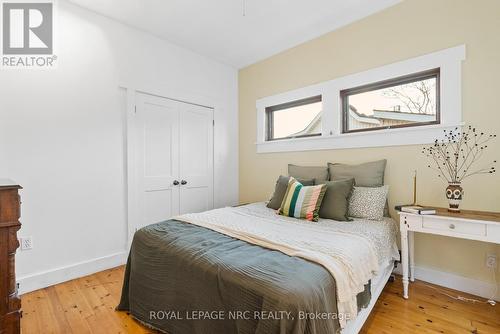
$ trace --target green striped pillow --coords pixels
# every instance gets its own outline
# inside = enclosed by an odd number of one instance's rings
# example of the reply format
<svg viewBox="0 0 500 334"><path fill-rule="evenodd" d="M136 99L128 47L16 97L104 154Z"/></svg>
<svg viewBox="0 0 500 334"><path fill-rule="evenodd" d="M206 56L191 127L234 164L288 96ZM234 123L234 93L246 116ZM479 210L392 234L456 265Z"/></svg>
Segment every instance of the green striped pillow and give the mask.
<svg viewBox="0 0 500 334"><path fill-rule="evenodd" d="M286 216L305 219L311 221L317 221L319 217L318 213L327 187L323 184L314 186L304 186L291 176L290 178L287 189L279 210L278 214Z"/></svg>

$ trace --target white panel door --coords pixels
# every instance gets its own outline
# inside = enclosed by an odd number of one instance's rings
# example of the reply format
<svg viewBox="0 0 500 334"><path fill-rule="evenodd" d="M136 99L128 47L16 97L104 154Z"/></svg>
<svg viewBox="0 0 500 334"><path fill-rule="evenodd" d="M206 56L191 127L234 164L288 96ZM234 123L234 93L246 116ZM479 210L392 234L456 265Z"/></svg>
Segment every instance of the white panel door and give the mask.
<svg viewBox="0 0 500 334"><path fill-rule="evenodd" d="M213 109L184 103L182 102L180 112L180 175L181 179L180 194L180 213L188 213L199 212L213 209Z"/></svg>
<svg viewBox="0 0 500 334"><path fill-rule="evenodd" d="M137 173L138 203L138 228L165 220L179 214L179 185L174 184L179 180L179 109L180 103L172 100L139 93L136 96L136 125L137 147L137 164L136 169Z"/></svg>

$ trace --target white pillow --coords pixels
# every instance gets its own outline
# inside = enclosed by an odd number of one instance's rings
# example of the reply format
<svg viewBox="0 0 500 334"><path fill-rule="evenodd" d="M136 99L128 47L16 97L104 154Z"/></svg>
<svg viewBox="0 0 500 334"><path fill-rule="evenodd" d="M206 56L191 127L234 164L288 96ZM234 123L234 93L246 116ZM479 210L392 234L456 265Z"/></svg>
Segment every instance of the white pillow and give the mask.
<svg viewBox="0 0 500 334"><path fill-rule="evenodd" d="M382 220L384 216L384 209L388 193L389 186L385 185L380 187L354 187L349 202L348 217L361 218L372 220Z"/></svg>

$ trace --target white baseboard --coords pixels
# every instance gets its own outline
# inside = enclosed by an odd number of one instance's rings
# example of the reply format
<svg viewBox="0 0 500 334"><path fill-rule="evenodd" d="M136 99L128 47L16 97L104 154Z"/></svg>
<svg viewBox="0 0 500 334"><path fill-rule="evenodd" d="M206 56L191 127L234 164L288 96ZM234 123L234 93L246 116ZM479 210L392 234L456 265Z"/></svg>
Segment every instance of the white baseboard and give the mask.
<svg viewBox="0 0 500 334"><path fill-rule="evenodd" d="M127 254L125 251L90 260L84 261L78 263L24 276L18 278L19 288L19 294L22 294L88 275L125 264L127 258ZM424 281L471 294L485 298L491 298L495 288L493 283L478 280L465 277L450 273L422 267L415 267L415 278ZM393 272L401 275L401 264ZM496 296L496 300L500 301L500 288Z"/></svg>
<svg viewBox="0 0 500 334"><path fill-rule="evenodd" d="M85 261L70 265L57 268L20 277L16 280L19 284L19 295L74 279L89 275L101 271L119 266L126 263L127 255L125 251L116 253L106 256Z"/></svg>
<svg viewBox="0 0 500 334"><path fill-rule="evenodd" d="M415 266L415 278L426 282L460 291L488 299L492 297L492 295L495 291L495 284L479 280L464 277L456 274L440 271L434 269ZM392 272L402 275L401 267L402 268L400 263L397 268ZM500 286L495 297L496 301L500 301Z"/></svg>

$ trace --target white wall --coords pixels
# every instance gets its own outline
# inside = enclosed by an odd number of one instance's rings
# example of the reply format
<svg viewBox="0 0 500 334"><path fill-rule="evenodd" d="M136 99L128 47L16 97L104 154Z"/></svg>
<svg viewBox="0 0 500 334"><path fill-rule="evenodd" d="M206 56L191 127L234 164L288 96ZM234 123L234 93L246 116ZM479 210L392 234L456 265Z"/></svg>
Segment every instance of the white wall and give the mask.
<svg viewBox="0 0 500 334"><path fill-rule="evenodd" d="M220 206L235 204L238 198L238 168L237 71L231 68L63 1L58 1L56 41L58 68L53 70L0 70L0 170L22 185L22 227L19 236L33 236L34 250L18 252L16 269L22 291L27 291L62 280L118 264L124 261L127 241L126 192L126 125L125 121L126 95L120 84L148 87L163 91L175 90L208 97L221 105L215 115L215 205Z"/></svg>

